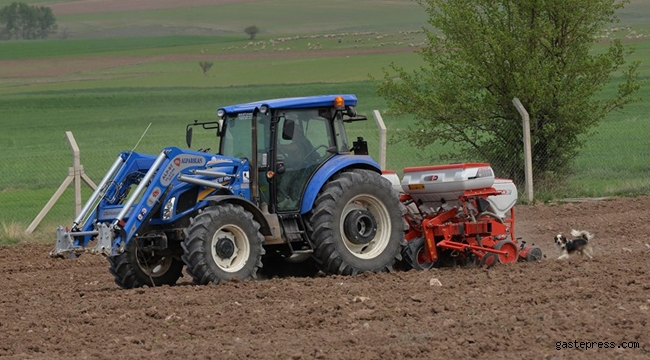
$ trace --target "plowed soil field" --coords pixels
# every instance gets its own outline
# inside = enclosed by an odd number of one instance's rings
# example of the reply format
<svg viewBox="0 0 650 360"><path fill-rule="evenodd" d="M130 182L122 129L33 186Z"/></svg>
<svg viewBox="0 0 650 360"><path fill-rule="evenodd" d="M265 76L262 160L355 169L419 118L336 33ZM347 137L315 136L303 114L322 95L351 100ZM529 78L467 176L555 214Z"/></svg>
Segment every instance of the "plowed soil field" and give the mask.
<svg viewBox="0 0 650 360"><path fill-rule="evenodd" d="M516 206L516 235L543 248L546 256L541 262L498 265L492 268L455 268L360 275L353 277L278 278L204 286L194 286L186 275L177 286L124 290L115 286L105 258L87 255L67 260L47 258L53 245L27 243L0 248L0 357L56 359L81 358L106 359L146 358L165 359L452 359L477 358L580 359L595 358L650 359L650 244L650 196L586 202ZM589 261L578 257L559 262L551 238L558 232L568 232L573 228L593 231L596 259Z"/></svg>

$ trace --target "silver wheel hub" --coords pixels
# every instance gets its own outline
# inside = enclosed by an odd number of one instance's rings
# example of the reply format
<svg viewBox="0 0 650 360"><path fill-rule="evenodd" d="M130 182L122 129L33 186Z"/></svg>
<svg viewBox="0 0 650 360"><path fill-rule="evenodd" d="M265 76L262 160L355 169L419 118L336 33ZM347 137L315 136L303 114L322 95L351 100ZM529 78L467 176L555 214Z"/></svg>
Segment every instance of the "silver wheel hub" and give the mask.
<svg viewBox="0 0 650 360"><path fill-rule="evenodd" d="M242 269L247 262L250 255L251 250L248 238L245 233L240 227L233 225L226 225L216 231L212 238L211 247L211 252L212 258L217 266L222 270L226 272L236 272Z"/></svg>
<svg viewBox="0 0 650 360"><path fill-rule="evenodd" d="M169 256L157 256L153 253L149 254L145 254L139 251L137 255L138 263L139 267L145 274L151 277L156 277L163 276L170 268L172 264L173 258Z"/></svg>
<svg viewBox="0 0 650 360"><path fill-rule="evenodd" d="M339 230L344 243L347 249L355 256L362 259L372 259L382 254L390 242L391 227L390 214L386 207L379 199L374 196L366 194L362 194L354 197L344 206L341 218Z"/></svg>

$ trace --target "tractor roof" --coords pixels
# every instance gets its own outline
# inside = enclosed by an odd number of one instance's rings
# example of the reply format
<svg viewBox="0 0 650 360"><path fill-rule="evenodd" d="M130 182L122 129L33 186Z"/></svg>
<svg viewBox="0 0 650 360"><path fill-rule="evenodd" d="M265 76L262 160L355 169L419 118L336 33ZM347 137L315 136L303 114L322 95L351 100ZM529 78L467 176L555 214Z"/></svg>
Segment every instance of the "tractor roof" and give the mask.
<svg viewBox="0 0 650 360"><path fill-rule="evenodd" d="M303 97L283 98L273 99L254 102L228 106L220 108L219 110L223 110L228 114L244 113L251 112L257 107L264 105L268 106L269 109L291 109L333 107L334 99L339 96L343 98L346 106L357 106L357 99L355 95L351 94L338 94L336 95L324 95Z"/></svg>

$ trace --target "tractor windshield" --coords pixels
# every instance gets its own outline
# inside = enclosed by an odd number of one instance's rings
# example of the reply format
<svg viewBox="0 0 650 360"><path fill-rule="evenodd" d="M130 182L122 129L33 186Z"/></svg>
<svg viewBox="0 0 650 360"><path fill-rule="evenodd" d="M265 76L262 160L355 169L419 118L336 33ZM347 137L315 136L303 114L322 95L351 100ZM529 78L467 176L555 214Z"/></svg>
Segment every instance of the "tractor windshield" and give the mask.
<svg viewBox="0 0 650 360"><path fill-rule="evenodd" d="M252 155L252 113L241 113L234 116L227 116L224 122L224 134L221 141L221 154L234 157L251 159ZM270 115L258 114L258 152L264 152L270 148L270 127L271 119Z"/></svg>

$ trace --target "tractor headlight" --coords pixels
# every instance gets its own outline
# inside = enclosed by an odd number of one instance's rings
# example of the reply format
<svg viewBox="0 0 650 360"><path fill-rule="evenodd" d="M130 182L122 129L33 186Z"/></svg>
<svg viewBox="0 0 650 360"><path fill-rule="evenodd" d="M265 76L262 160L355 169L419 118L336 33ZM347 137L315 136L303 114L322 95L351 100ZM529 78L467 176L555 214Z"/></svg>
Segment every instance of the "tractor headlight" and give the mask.
<svg viewBox="0 0 650 360"><path fill-rule="evenodd" d="M265 115L267 114L269 110L268 105L261 105L259 108L260 113L264 114Z"/></svg>
<svg viewBox="0 0 650 360"><path fill-rule="evenodd" d="M225 117L226 113L224 109L219 109L217 112L217 116L221 119L223 119Z"/></svg>
<svg viewBox="0 0 650 360"><path fill-rule="evenodd" d="M166 203L163 209L162 216L162 220L168 220L172 218L174 209L175 202L176 198L172 196Z"/></svg>

